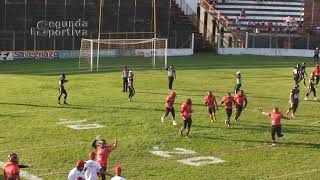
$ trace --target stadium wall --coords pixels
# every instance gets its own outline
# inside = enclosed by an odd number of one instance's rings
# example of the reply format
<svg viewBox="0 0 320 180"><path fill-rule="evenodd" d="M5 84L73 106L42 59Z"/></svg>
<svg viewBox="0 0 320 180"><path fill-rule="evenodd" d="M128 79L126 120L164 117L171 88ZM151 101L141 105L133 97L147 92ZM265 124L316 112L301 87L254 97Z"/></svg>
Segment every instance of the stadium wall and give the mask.
<svg viewBox="0 0 320 180"><path fill-rule="evenodd" d="M251 55L270 56L278 56L305 57L313 57L314 53L313 50L301 49L289 49L269 48L219 48L218 50L218 54L225 55Z"/></svg>

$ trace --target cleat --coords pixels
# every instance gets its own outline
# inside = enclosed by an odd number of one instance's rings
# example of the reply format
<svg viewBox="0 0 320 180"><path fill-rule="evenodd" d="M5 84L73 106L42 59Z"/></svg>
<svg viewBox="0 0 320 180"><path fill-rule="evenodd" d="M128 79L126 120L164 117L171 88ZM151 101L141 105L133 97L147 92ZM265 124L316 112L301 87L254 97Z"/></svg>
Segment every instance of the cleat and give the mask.
<svg viewBox="0 0 320 180"><path fill-rule="evenodd" d="M59 101L58 103L59 107L61 104Z"/></svg>
<svg viewBox="0 0 320 180"><path fill-rule="evenodd" d="M173 125L176 126L178 124L174 121L173 120Z"/></svg>
<svg viewBox="0 0 320 180"><path fill-rule="evenodd" d="M291 115L291 118L294 119L296 117L293 115Z"/></svg>
<svg viewBox="0 0 320 180"><path fill-rule="evenodd" d="M165 122L164 121L164 118L162 116L161 118L161 123Z"/></svg>
<svg viewBox="0 0 320 180"><path fill-rule="evenodd" d="M130 98L128 98L128 101L131 102L133 100Z"/></svg>
<svg viewBox="0 0 320 180"><path fill-rule="evenodd" d="M187 136L184 137L188 139L191 137L187 135Z"/></svg>
<svg viewBox="0 0 320 180"><path fill-rule="evenodd" d="M269 146L273 147L276 146L276 145L277 144L273 143Z"/></svg>
<svg viewBox="0 0 320 180"><path fill-rule="evenodd" d="M305 97L304 100L307 101L308 99L308 97Z"/></svg>
<svg viewBox="0 0 320 180"><path fill-rule="evenodd" d="M319 98L315 97L314 100L317 101L318 99Z"/></svg>
<svg viewBox="0 0 320 180"><path fill-rule="evenodd" d="M66 105L68 105L68 103L66 102L63 103Z"/></svg>

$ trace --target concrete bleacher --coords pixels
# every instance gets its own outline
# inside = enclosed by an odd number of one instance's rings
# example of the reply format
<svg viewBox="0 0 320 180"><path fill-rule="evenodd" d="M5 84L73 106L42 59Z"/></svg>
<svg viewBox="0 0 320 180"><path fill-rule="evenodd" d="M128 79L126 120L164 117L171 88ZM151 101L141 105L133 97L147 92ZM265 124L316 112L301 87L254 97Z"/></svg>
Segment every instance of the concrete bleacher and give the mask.
<svg viewBox="0 0 320 180"><path fill-rule="evenodd" d="M303 22L304 8L304 0L225 0L223 1L219 0L215 7L219 11L224 15L227 16L230 21L236 21L237 17L241 20L239 23L244 25L250 22L267 22L280 23L284 23L286 17L290 16L295 19L298 23ZM246 18L241 18L240 15L241 9L245 9Z"/></svg>

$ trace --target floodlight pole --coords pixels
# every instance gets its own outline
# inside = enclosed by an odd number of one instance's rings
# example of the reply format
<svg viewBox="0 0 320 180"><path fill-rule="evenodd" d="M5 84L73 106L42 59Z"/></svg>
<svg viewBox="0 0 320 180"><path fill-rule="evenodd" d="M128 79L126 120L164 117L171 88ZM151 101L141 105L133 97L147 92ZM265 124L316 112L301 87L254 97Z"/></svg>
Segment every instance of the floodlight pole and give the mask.
<svg viewBox="0 0 320 180"><path fill-rule="evenodd" d="M154 38L156 38L157 34L156 36L157 30L157 22L156 18L157 20L156 15L156 0L153 0L153 26L154 34Z"/></svg>

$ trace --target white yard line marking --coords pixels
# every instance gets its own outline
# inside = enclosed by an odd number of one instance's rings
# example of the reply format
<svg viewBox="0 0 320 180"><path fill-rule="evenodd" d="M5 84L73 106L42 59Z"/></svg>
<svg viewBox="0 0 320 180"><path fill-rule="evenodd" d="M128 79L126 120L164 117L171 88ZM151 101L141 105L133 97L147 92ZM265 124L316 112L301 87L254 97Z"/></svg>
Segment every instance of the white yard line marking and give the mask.
<svg viewBox="0 0 320 180"><path fill-rule="evenodd" d="M89 124L85 124L87 121L87 119L79 120L73 120L63 119L59 119L57 123L55 124L60 125L64 125L64 126L72 129L81 130L94 129L99 128L103 128L106 126L96 123Z"/></svg>
<svg viewBox="0 0 320 180"><path fill-rule="evenodd" d="M304 171L303 171L292 173L281 175L279 176L267 177L267 179L276 179L280 178L287 177L295 175L299 175L308 173L312 173L315 172L320 171L320 169L312 169L314 170Z"/></svg>
<svg viewBox="0 0 320 180"><path fill-rule="evenodd" d="M67 121L57 122L58 125L67 124L75 124L85 122L87 122L87 120L78 120L76 121Z"/></svg>
<svg viewBox="0 0 320 180"><path fill-rule="evenodd" d="M41 178L36 176L24 171L20 170L20 176L28 180L44 180ZM0 161L0 167L3 168L5 164L5 163Z"/></svg>

